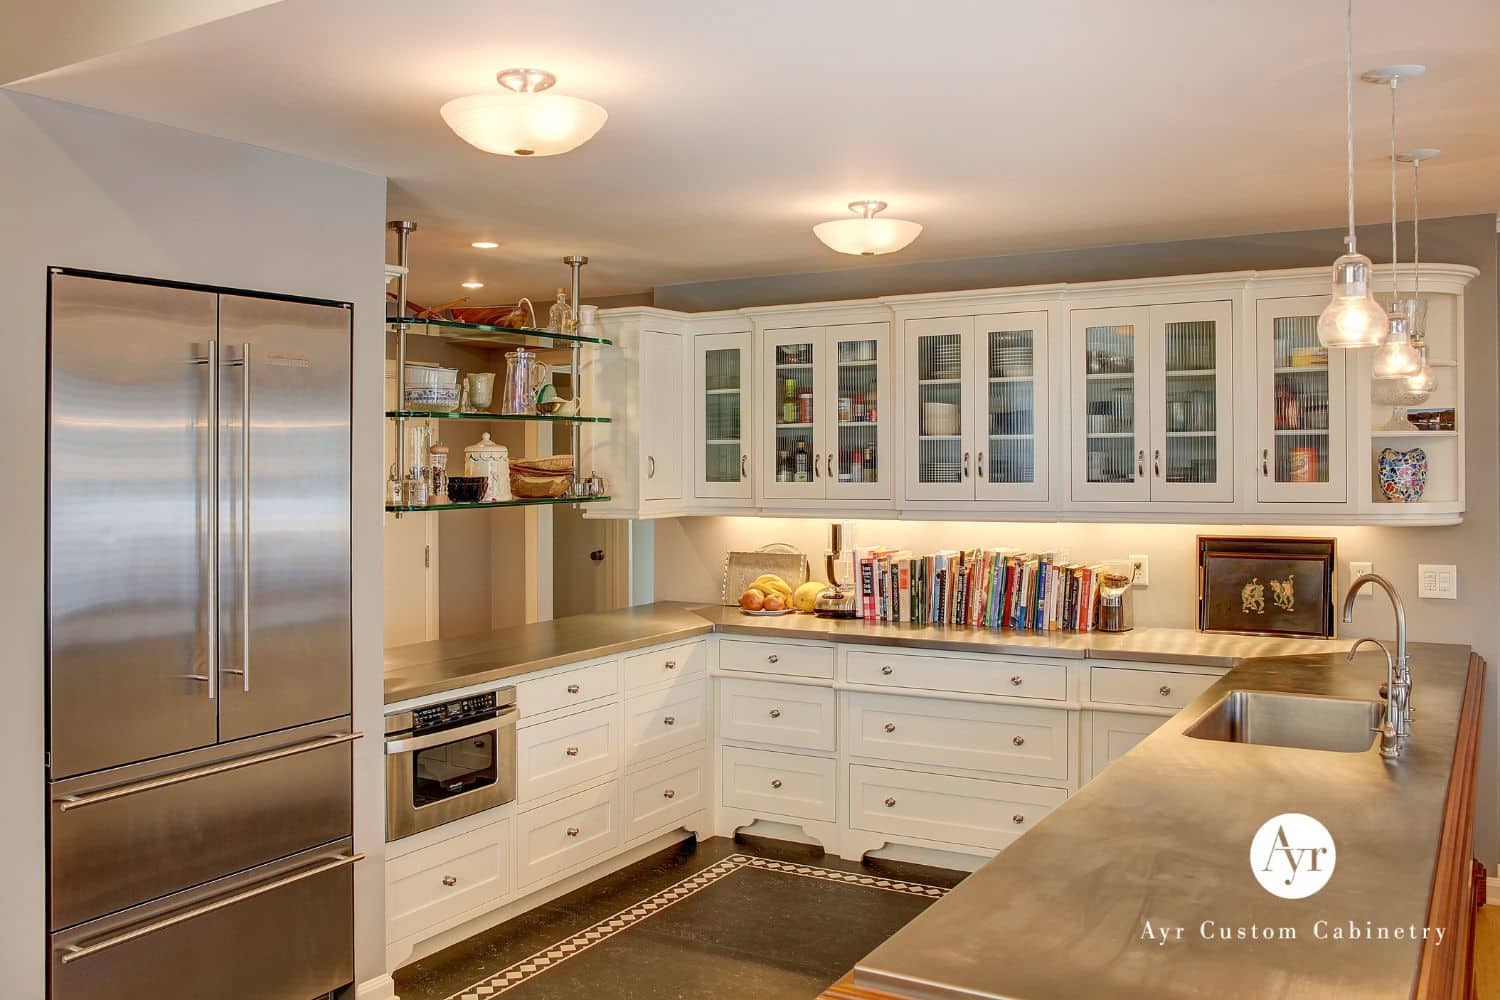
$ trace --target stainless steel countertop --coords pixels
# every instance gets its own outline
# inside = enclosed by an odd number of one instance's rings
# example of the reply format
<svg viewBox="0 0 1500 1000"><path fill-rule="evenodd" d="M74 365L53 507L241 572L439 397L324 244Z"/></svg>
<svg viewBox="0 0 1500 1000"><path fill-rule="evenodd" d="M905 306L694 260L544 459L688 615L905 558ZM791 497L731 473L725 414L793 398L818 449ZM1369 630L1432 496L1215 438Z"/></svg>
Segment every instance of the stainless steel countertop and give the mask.
<svg viewBox="0 0 1500 1000"><path fill-rule="evenodd" d="M1426 918L1470 650L1466 645L1414 644L1413 741L1403 757L1388 763L1375 751L1347 754L1197 740L1182 733L1229 690L1248 689L1375 700L1386 671L1384 657L1371 650L1349 664L1336 653L1246 660L1027 833L855 966L855 984L903 998L1079 998L1409 996L1418 972L1421 940L1315 940L1313 922L1422 928ZM1284 812L1307 812L1328 827L1337 847L1336 871L1324 890L1304 900L1281 900L1263 889L1250 872L1249 843L1262 822ZM1203 940L1199 928L1206 919L1218 927L1295 927L1297 940ZM1182 939L1161 944L1141 938L1147 920L1156 928L1183 928Z"/></svg>
<svg viewBox="0 0 1500 1000"><path fill-rule="evenodd" d="M713 632L762 638L786 638L984 653L1159 662L1227 668L1250 656L1287 655L1348 649L1348 639L1316 640L1210 635L1183 629L1145 628L1122 634L995 631L944 626L821 619L802 614L771 617L744 616L737 608L674 602L661 603L518 626L473 635L393 647L385 651L385 701L387 705L571 663Z"/></svg>

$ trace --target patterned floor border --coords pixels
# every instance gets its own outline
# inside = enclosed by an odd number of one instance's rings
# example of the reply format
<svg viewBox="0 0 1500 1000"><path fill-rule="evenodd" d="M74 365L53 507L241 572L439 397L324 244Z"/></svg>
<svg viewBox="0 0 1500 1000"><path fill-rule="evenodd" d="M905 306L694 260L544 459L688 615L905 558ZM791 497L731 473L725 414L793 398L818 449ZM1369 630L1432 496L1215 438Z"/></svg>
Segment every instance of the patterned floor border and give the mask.
<svg viewBox="0 0 1500 1000"><path fill-rule="evenodd" d="M740 871L760 869L930 898L940 898L949 891L942 887L866 874L773 860L749 855L732 855L641 901L636 903L568 938L541 950L484 979L449 996L446 1000L483 1000L500 995L557 965L603 942L636 924Z"/></svg>

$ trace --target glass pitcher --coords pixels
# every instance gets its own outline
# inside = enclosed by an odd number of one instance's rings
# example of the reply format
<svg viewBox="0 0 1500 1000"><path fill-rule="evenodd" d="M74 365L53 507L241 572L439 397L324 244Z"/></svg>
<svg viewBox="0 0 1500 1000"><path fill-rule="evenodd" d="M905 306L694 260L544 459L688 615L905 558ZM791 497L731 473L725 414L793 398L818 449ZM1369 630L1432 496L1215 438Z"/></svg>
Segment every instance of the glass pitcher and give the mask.
<svg viewBox="0 0 1500 1000"><path fill-rule="evenodd" d="M505 414L535 414L538 392L550 379L548 366L540 360L536 353L520 347L507 357L501 405L501 412Z"/></svg>

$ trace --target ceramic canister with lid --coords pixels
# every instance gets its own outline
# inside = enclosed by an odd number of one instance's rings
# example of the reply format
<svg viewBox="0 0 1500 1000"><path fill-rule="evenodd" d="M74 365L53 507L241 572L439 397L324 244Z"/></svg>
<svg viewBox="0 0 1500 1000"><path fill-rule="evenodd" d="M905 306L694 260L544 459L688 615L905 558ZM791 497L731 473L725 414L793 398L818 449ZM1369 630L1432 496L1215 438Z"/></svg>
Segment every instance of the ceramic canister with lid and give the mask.
<svg viewBox="0 0 1500 1000"><path fill-rule="evenodd" d="M506 502L513 499L510 487L509 458L508 448L492 441L489 433L483 433L480 441L465 448L465 474L471 476L486 476L489 482L481 502Z"/></svg>

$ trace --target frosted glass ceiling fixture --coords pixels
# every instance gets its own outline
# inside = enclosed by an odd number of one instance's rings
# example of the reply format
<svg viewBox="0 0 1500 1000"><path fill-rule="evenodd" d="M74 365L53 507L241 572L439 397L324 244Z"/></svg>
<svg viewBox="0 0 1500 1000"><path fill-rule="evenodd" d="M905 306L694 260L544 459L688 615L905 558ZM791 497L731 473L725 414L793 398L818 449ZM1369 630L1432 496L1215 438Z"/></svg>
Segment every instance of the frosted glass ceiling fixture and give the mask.
<svg viewBox="0 0 1500 1000"><path fill-rule="evenodd" d="M1400 80L1414 78L1426 72L1422 65L1399 65L1374 69L1362 74L1362 80L1371 83L1389 85L1391 105L1390 124L1390 179L1392 270L1392 295L1385 343L1377 348L1372 361L1372 375L1377 379L1405 377L1419 373L1423 361L1412 343L1409 317L1402 309L1398 286L1399 256L1397 236L1397 178L1398 166L1396 142L1397 90Z"/></svg>
<svg viewBox="0 0 1500 1000"><path fill-rule="evenodd" d="M815 225L812 230L819 240L836 252L854 255L875 255L899 251L916 239L923 229L921 224L905 220L875 217L888 206L883 200L864 200L849 203L848 207L858 218L834 220Z"/></svg>
<svg viewBox="0 0 1500 1000"><path fill-rule="evenodd" d="M606 122L607 114L602 107L580 98L544 93L557 82L552 73L537 69L511 68L497 73L497 80L507 92L474 95L453 99L443 105L440 112L445 122L461 138L480 149L493 154L524 157L557 155L568 152L592 138Z"/></svg>
<svg viewBox="0 0 1500 1000"><path fill-rule="evenodd" d="M1334 262L1331 300L1318 319L1317 332L1320 343L1327 348L1358 348L1380 346L1387 337L1387 316L1371 294L1371 261L1357 251L1355 227L1352 40L1353 0L1348 0L1346 11L1346 184L1348 217L1347 252Z"/></svg>

